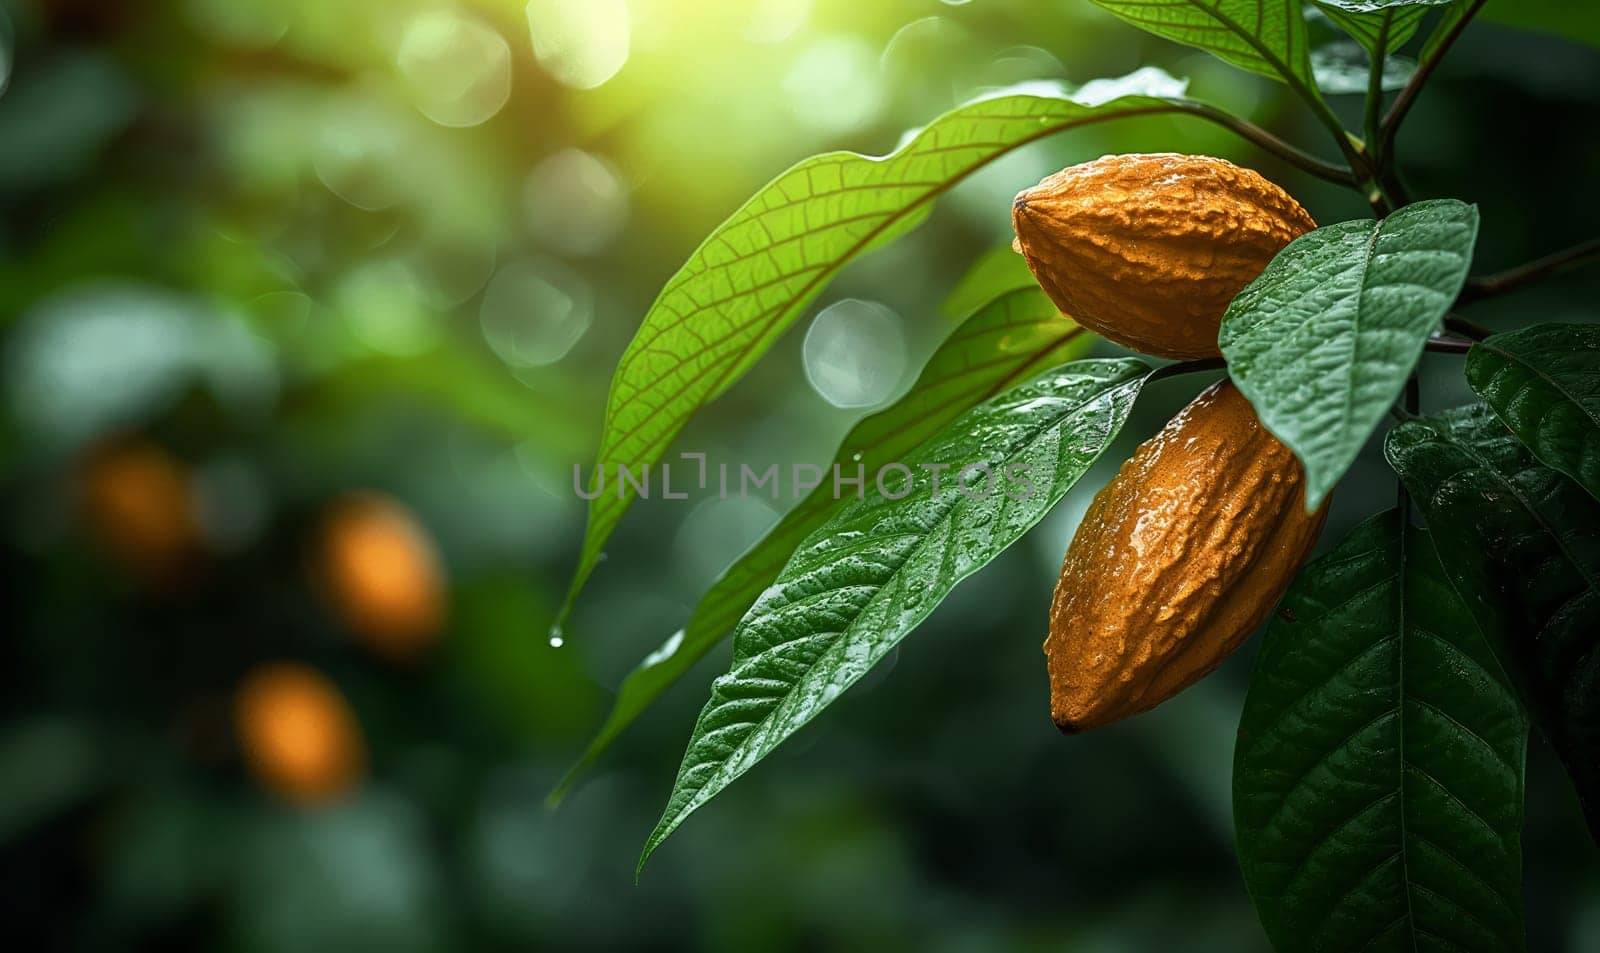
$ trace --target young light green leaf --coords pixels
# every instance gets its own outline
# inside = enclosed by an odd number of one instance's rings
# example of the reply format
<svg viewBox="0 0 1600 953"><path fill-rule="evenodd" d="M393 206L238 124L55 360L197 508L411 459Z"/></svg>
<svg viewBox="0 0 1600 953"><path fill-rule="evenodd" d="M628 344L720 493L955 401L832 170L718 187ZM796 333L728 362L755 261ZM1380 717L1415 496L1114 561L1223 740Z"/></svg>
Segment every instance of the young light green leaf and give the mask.
<svg viewBox="0 0 1600 953"><path fill-rule="evenodd" d="M1400 394L1431 333L1456 298L1467 276L1478 226L1477 208L1451 199L1409 205L1380 222L1354 221L1320 228L1294 241L1230 304L1221 324L1219 343L1237 385L1255 407L1264 425L1295 451L1307 468L1307 508L1317 507L1354 460L1380 420Z"/></svg>
<svg viewBox="0 0 1600 953"><path fill-rule="evenodd" d="M1182 98L1184 82L1146 68L1125 78L1087 84L1077 95L997 94L958 108L934 121L891 155L876 158L840 151L803 160L761 190L707 238L663 289L619 363L611 387L596 468L608 473L626 465L633 472L658 459L695 410L733 384L801 313L846 263L904 233L925 215L935 199L972 172L1016 148L1061 131L1118 118L1161 113L1190 113L1221 122L1227 118L1213 107ZM591 501L578 567L557 620L562 622L600 557L603 546L635 495L629 486L620 493L602 493Z"/></svg>
<svg viewBox="0 0 1600 953"><path fill-rule="evenodd" d="M1541 462L1574 479L1592 495L1600 499L1600 325L1546 324L1494 336L1474 346L1467 356L1465 372L1470 385Z"/></svg>
<svg viewBox="0 0 1600 953"><path fill-rule="evenodd" d="M1388 3L1381 0L1316 0L1317 5L1331 20L1339 25L1369 53L1382 49L1386 53L1398 49L1414 36L1420 24L1433 7L1449 4L1454 0L1394 0Z"/></svg>
<svg viewBox="0 0 1600 953"><path fill-rule="evenodd" d="M693 812L726 787L838 697L930 613L959 581L986 564L1035 524L1083 474L1119 431L1150 369L1137 359L1079 361L1045 373L974 408L903 459L912 481L889 469L888 484L849 502L803 542L735 630L733 667L714 683L711 698L697 722L666 810L647 842L640 863Z"/></svg>
<svg viewBox="0 0 1600 953"><path fill-rule="evenodd" d="M1061 365L1085 353L1096 338L1060 314L1029 274L1030 287L1001 295L973 314L934 352L914 386L895 405L861 420L840 445L834 461L844 474L875 473L881 467L901 460L927 438L976 405L1050 367ZM796 546L844 505L826 481L784 516L759 542L730 566L703 595L687 625L641 662L624 680L611 713L581 758L550 797L555 803L634 720L724 637L773 581ZM1005 248L1008 257L1021 258Z"/></svg>
<svg viewBox="0 0 1600 953"><path fill-rule="evenodd" d="M1367 520L1330 552L1307 567L1267 629L1241 720L1233 774L1238 851L1244 877L1267 933L1278 951L1397 950L1516 951L1524 948L1520 835L1527 722L1509 680L1470 609L1454 593L1423 530L1405 527L1394 511Z"/></svg>
<svg viewBox="0 0 1600 953"><path fill-rule="evenodd" d="M1510 617L1512 634L1503 648L1535 719L1567 766L1594 835L1600 842L1600 630L1594 623L1600 616L1600 504L1568 478L1539 464L1486 406L1476 405L1397 425L1386 441L1386 455L1428 522L1439 555L1457 592L1470 603L1485 605Z"/></svg>
<svg viewBox="0 0 1600 953"><path fill-rule="evenodd" d="M1039 285L1028 266L1024 257L1009 245L993 247L981 255L962 277L943 302L942 311L949 317L960 319L972 315L980 308L1007 293L1023 289L1037 289Z"/></svg>
<svg viewBox="0 0 1600 953"><path fill-rule="evenodd" d="M1156 35L1204 50L1247 71L1285 82L1311 98L1316 96L1309 63L1309 46L1301 0L1091 0L1097 5L1123 20Z"/></svg>

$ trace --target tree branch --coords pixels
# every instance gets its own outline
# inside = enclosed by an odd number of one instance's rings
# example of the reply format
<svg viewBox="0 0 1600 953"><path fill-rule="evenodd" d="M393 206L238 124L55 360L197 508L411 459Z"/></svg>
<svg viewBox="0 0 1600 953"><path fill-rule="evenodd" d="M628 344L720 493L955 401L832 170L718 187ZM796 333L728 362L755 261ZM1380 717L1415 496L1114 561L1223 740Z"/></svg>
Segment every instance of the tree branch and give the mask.
<svg viewBox="0 0 1600 953"><path fill-rule="evenodd" d="M1432 56L1425 59L1419 66L1417 71L1396 98L1382 124L1380 142L1373 146L1380 155L1388 154L1395 134L1429 78L1486 0L1473 0L1471 7L1454 23L1435 49Z"/></svg>
<svg viewBox="0 0 1600 953"><path fill-rule="evenodd" d="M1453 335L1435 335L1426 342L1425 349L1429 352L1455 354L1465 354L1470 350L1474 343L1472 339L1457 337Z"/></svg>
<svg viewBox="0 0 1600 953"><path fill-rule="evenodd" d="M1600 261L1600 237L1579 244L1517 267L1483 277L1469 279L1460 298L1464 302L1469 302L1511 291L1573 267L1594 261Z"/></svg>
<svg viewBox="0 0 1600 953"><path fill-rule="evenodd" d="M1223 126L1268 152L1309 174L1333 183L1347 186L1355 184L1355 177L1349 169L1319 158L1282 139L1263 128L1223 110L1204 103L1184 103L1181 108L1185 111Z"/></svg>
<svg viewBox="0 0 1600 953"><path fill-rule="evenodd" d="M1446 330L1463 337L1476 341L1481 341L1493 335L1493 330L1470 321L1453 313L1447 313L1443 323Z"/></svg>

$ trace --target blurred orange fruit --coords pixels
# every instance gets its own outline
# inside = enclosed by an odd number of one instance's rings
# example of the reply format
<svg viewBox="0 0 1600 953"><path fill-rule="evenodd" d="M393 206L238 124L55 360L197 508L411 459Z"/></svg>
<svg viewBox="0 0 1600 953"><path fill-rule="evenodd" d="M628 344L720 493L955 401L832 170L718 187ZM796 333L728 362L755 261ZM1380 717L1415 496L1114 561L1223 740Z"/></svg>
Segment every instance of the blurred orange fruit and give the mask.
<svg viewBox="0 0 1600 953"><path fill-rule="evenodd" d="M88 454L82 469L82 503L84 516L94 536L111 557L130 572L148 581L171 581L200 548L201 534L194 512L194 492L186 467L163 448L145 439L131 439L102 447Z"/></svg>
<svg viewBox="0 0 1600 953"><path fill-rule="evenodd" d="M434 642L444 624L446 613L446 590L438 556L428 532L403 505L389 497L365 491L342 498L331 506L324 524L321 542L321 580L326 594L340 619L370 651L392 661L405 662L416 658Z"/></svg>
<svg viewBox="0 0 1600 953"><path fill-rule="evenodd" d="M276 794L299 804L325 803L352 789L364 773L366 764L365 742L352 711L337 687L321 673L300 663L280 662L258 666L248 674L237 690L234 707L235 726L247 765L259 782Z"/></svg>

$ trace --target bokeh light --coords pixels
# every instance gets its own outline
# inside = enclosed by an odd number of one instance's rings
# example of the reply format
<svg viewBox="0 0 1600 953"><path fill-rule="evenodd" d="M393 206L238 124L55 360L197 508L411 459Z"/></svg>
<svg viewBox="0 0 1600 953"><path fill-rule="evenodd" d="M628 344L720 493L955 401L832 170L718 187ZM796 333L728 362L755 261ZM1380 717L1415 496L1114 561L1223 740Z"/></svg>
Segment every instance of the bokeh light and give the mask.
<svg viewBox="0 0 1600 953"><path fill-rule="evenodd" d="M845 299L828 306L813 320L804 340L803 353L807 377L815 391L832 405L842 408L864 408L881 404L894 393L899 384L907 363L907 347L900 317L881 303L857 299Z"/></svg>
<svg viewBox="0 0 1600 953"><path fill-rule="evenodd" d="M629 204L627 188L616 168L603 158L579 149L568 148L542 160L530 173L523 189L523 205L529 231L541 245L554 251L581 256L593 255L605 249L616 237L628 220Z"/></svg>
<svg viewBox="0 0 1600 953"><path fill-rule="evenodd" d="M420 14L407 25L397 53L397 66L418 109L429 118L446 127L466 127L481 124L496 115L509 99L512 79L511 54L506 40L487 23L454 10L443 9Z"/></svg>
<svg viewBox="0 0 1600 953"><path fill-rule="evenodd" d="M439 337L438 316L428 305L426 289L417 274L400 258L376 260L357 266L342 279L334 294L334 303L359 340L374 351L396 356L417 355L429 350Z"/></svg>
<svg viewBox="0 0 1600 953"><path fill-rule="evenodd" d="M594 317L593 295L587 285L569 270L549 260L525 259L505 263L497 272L485 292L479 314L484 337L496 354L511 367L524 368L554 363L565 357L589 329Z"/></svg>
<svg viewBox="0 0 1600 953"><path fill-rule="evenodd" d="M128 282L102 281L64 290L37 303L25 316L11 341L7 359L6 388L14 417L41 439L60 447L81 442L94 434L137 423L147 415L165 410L192 385L205 384L227 405L243 413L260 409L276 395L277 376L262 342L233 322L221 319L189 296L152 286Z"/></svg>
<svg viewBox="0 0 1600 953"><path fill-rule="evenodd" d="M283 5L272 0L185 0L184 5L190 19L197 29L225 43L248 48L269 48L283 38L289 28L289 16Z"/></svg>
<svg viewBox="0 0 1600 953"><path fill-rule="evenodd" d="M483 289L494 271L498 254L498 245L492 236L464 233L441 232L421 237L406 259L409 269L417 276L431 305L442 310L453 309L466 303Z"/></svg>
<svg viewBox="0 0 1600 953"><path fill-rule="evenodd" d="M790 111L799 122L816 133L831 137L853 131L876 121L885 105L886 95L877 52L870 43L860 37L841 35L816 39L799 54L783 83Z"/></svg>
<svg viewBox="0 0 1600 953"><path fill-rule="evenodd" d="M402 115L394 105L358 85L333 98L323 106L316 137L314 164L317 177L329 190L359 209L379 212L402 202L415 173L414 146Z"/></svg>
<svg viewBox="0 0 1600 953"><path fill-rule="evenodd" d="M755 0L748 5L748 20L743 32L743 37L754 43L773 44L781 43L791 38L804 27L812 11L813 0Z"/></svg>
<svg viewBox="0 0 1600 953"><path fill-rule="evenodd" d="M534 51L542 67L562 84L578 89L592 89L603 85L619 72L628 60L630 44L630 21L625 0L585 0L579 3L568 0L529 0L526 11Z"/></svg>

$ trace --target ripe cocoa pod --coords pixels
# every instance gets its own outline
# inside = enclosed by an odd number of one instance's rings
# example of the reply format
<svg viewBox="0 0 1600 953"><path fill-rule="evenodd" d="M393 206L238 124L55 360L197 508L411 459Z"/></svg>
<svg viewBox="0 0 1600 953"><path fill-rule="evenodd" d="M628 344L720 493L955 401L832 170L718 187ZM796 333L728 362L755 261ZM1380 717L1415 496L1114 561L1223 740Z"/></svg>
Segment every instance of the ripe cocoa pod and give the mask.
<svg viewBox="0 0 1600 953"><path fill-rule="evenodd" d="M1016 196L1012 212L1017 246L1044 290L1063 313L1110 340L1153 356L1188 360L1219 356L1216 337L1228 303L1293 239L1317 227L1311 217L1289 194L1254 172L1217 158L1168 154L1110 156L1062 170Z"/></svg>
<svg viewBox="0 0 1600 953"><path fill-rule="evenodd" d="M88 453L81 470L81 501L83 518L103 550L115 562L143 582L161 586L172 583L202 547L201 530L195 517L194 492L187 468L163 447L142 438L107 444Z"/></svg>
<svg viewBox="0 0 1600 953"><path fill-rule="evenodd" d="M240 685L235 698L234 715L236 730L247 767L263 786L287 800L303 804L326 802L350 790L365 771L366 755L364 739L352 711L335 685L319 672L303 664L283 662L261 666L251 671Z"/></svg>
<svg viewBox="0 0 1600 953"><path fill-rule="evenodd" d="M1213 670L1260 626L1309 554L1324 523L1327 503L1313 513L1305 512L1302 467L1291 451L1263 428L1245 397L1227 380L1204 391L1137 451L1092 503L1067 552L1052 602L1049 636L1045 644L1051 687L1052 717L1061 730L1071 733L1097 727L1155 707Z"/></svg>
<svg viewBox="0 0 1600 953"><path fill-rule="evenodd" d="M397 501L377 493L363 492L344 497L332 504L323 527L320 558L322 588L339 618L361 643L375 654L394 662L409 662L431 646L442 628L446 612L446 590L440 563L429 535L408 509Z"/></svg>

